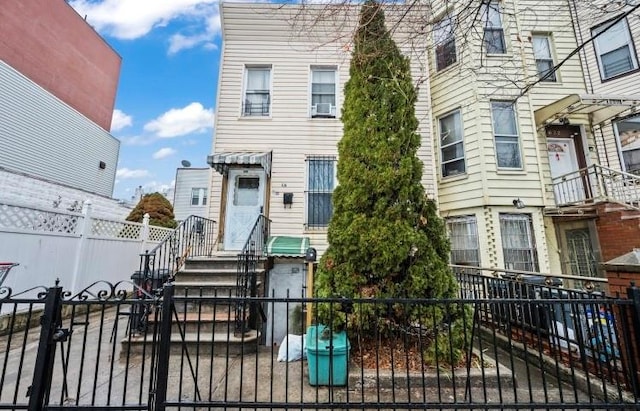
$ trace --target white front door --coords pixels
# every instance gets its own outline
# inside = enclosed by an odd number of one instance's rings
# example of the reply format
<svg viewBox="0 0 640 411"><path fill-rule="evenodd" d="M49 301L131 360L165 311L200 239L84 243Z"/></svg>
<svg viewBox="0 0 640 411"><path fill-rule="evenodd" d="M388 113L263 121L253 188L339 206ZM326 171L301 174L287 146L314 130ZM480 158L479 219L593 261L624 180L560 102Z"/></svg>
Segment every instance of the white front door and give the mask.
<svg viewBox="0 0 640 411"><path fill-rule="evenodd" d="M577 172L579 169L574 141L570 138L547 138L549 160L551 171L551 176L554 182L554 191L557 202L563 204L577 202L584 200L585 196L583 177ZM554 178L566 175L566 178L561 181Z"/></svg>
<svg viewBox="0 0 640 411"><path fill-rule="evenodd" d="M265 174L263 170L259 169L230 169L228 175L228 186L224 236L224 250L241 250L245 244L249 236L257 218L263 210L264 202L265 180Z"/></svg>

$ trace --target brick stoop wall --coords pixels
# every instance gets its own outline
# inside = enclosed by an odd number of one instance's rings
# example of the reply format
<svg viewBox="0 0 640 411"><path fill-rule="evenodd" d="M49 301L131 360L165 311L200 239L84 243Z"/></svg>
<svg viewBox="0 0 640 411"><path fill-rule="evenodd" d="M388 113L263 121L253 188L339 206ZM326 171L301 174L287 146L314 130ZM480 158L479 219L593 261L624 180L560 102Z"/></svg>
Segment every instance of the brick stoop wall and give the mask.
<svg viewBox="0 0 640 411"><path fill-rule="evenodd" d="M636 248L640 248L640 211L625 208L624 206L611 203L602 203L597 206L597 216L596 223L602 256L602 261L608 261L614 259L632 251Z"/></svg>

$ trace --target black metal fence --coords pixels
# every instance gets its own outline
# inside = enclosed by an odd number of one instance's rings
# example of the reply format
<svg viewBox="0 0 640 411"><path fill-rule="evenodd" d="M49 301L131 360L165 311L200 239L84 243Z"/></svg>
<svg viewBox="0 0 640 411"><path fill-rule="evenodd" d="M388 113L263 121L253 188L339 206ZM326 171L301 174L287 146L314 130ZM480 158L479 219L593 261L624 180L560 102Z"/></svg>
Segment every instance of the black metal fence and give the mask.
<svg viewBox="0 0 640 411"><path fill-rule="evenodd" d="M462 298L450 300L406 299L318 299L222 296L203 289L190 289L175 295L171 284L141 300L131 297L132 284L97 284L72 297L58 287L39 290L40 295L12 295L7 289L0 301L7 329L1 341L0 409L159 409L171 408L228 409L640 409L638 389L638 318L640 289L630 288L632 299L592 296L562 299L552 298L513 286L514 294L500 294L509 284L470 274L461 288ZM266 317L256 316L255 330L235 333L233 308L238 304L261 307ZM349 332L322 327L318 313L323 312L322 321L349 324ZM134 317L142 314L144 326L132 327ZM303 323L306 310L312 310L312 325Z"/></svg>

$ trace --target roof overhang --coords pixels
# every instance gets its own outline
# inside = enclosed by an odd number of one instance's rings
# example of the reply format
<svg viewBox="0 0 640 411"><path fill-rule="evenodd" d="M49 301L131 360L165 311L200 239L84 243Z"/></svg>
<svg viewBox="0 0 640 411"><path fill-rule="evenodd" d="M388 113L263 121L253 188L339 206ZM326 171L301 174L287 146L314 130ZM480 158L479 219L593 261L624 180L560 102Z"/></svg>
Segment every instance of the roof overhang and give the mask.
<svg viewBox="0 0 640 411"><path fill-rule="evenodd" d="M640 107L640 96L593 95L587 95L571 94L535 111L535 121L537 127L542 127L554 122L560 122L573 116L587 115L590 119L591 125L597 125L614 118L619 117L623 117L635 113Z"/></svg>
<svg viewBox="0 0 640 411"><path fill-rule="evenodd" d="M304 257L310 245L309 237L276 236L273 236L268 239L266 246L266 253L268 256L281 257Z"/></svg>
<svg viewBox="0 0 640 411"><path fill-rule="evenodd" d="M268 177L269 175L270 177L272 152L224 152L207 156L207 163L217 171L223 175L227 175L230 166L258 166L263 168Z"/></svg>

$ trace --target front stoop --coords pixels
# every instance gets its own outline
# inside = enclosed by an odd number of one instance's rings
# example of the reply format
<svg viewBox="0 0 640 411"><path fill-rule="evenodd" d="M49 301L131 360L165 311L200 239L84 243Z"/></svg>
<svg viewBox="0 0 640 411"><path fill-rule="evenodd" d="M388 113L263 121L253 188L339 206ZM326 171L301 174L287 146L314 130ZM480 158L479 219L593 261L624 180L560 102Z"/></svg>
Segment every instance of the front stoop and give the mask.
<svg viewBox="0 0 640 411"><path fill-rule="evenodd" d="M184 268L177 273L174 282L175 312L172 316L171 352L178 354L185 349L190 353L200 353L224 356L255 352L260 341L260 333L252 329L242 334L234 334L236 315L234 303L227 299L236 296L237 256L225 254L211 257L199 257L187 259ZM151 335L145 336L128 336L122 340L123 352L138 353L151 349ZM258 273L258 286L260 290L264 275L264 261L261 261Z"/></svg>

